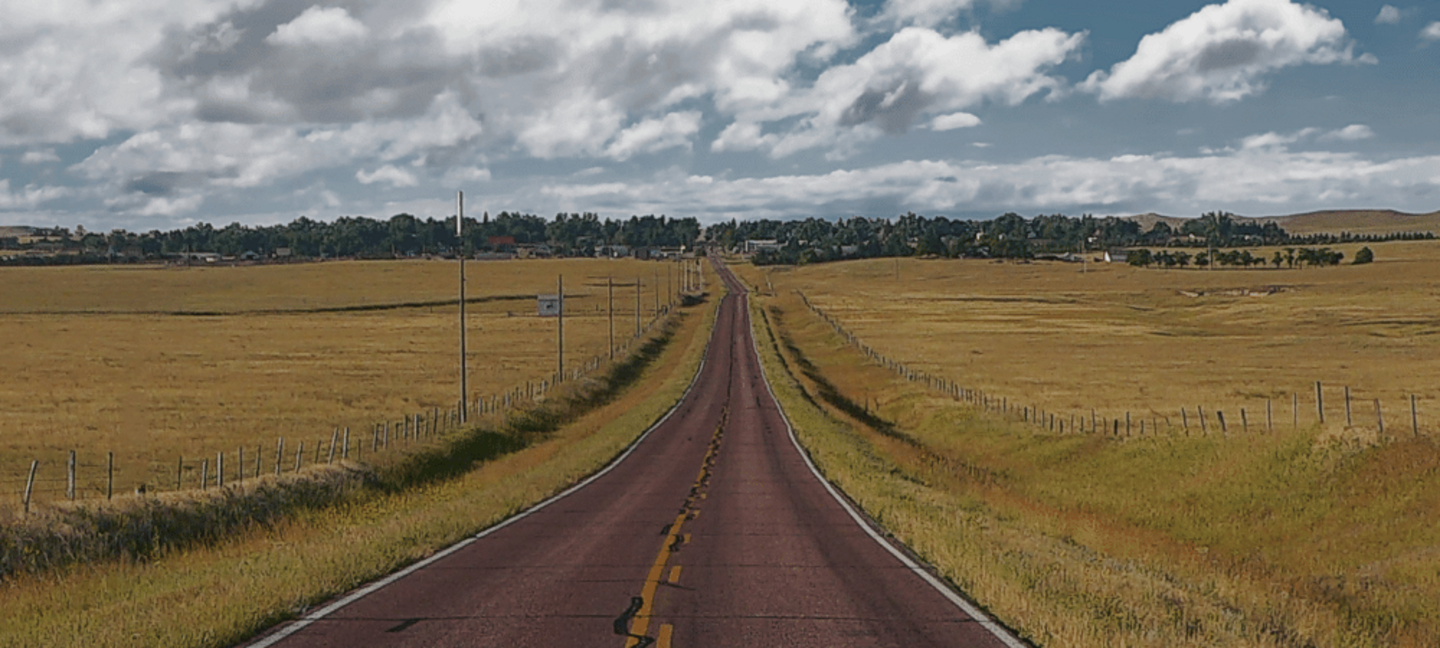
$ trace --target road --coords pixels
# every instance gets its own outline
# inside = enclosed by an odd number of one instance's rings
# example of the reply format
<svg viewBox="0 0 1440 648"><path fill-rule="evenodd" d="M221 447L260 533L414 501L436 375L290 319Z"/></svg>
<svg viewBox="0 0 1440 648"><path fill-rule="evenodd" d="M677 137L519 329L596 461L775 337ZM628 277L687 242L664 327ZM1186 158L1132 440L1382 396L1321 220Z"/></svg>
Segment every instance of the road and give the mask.
<svg viewBox="0 0 1440 648"><path fill-rule="evenodd" d="M784 646L794 648L851 646L956 647L1024 646L883 542L817 475L799 449L764 379L752 340L744 287L719 265L730 292L722 301L703 365L683 400L624 456L587 483L412 568L326 605L300 620L274 629L251 644L254 648L340 646L600 646L627 647Z"/></svg>

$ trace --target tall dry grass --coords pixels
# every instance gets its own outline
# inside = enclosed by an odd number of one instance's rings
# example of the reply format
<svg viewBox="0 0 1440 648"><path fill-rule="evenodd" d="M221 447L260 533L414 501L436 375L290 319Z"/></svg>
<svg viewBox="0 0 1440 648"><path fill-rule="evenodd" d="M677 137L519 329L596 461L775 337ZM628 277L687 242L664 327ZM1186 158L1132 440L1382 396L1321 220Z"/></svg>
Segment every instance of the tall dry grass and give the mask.
<svg viewBox="0 0 1440 648"><path fill-rule="evenodd" d="M672 322L635 350L634 361L618 364L601 379L589 379L567 386L568 396L455 439L459 445L415 453L411 460L378 469L373 483L323 506L299 508L268 525L256 526L213 543L160 554L140 563L99 561L39 577L23 576L0 583L0 645L230 646L271 625L431 553L563 489L615 457L681 396L699 366L718 299L681 308Z"/></svg>
<svg viewBox="0 0 1440 648"><path fill-rule="evenodd" d="M1440 532L1433 523L1440 511L1440 454L1431 438L1406 438L1378 446L1332 443L1318 425L1266 434L1118 439L1094 435L1060 435L973 408L870 362L788 292L766 298L756 322L769 322L776 336L767 362L796 379L776 388L821 469L883 524L1004 621L1041 646L1429 646L1440 642L1440 623L1433 602L1440 593Z"/></svg>
<svg viewBox="0 0 1440 648"><path fill-rule="evenodd" d="M435 408L451 409L458 399L456 263L435 261L347 262L227 268L7 268L0 272L0 336L8 342L0 390L0 517L17 507L31 460L41 461L36 497L41 502L64 496L67 452L76 449L81 467L78 496L102 497L106 489L105 452L116 453L116 491L173 489L180 460L186 460L181 481L188 488L198 484L201 460L244 447L251 460L258 449L269 466L277 439L284 436L291 451L303 440L311 449L339 426L367 436L371 424ZM555 292L557 276L565 276L568 312L565 329L568 366L608 353L606 276L626 285L616 290L616 342L626 343L634 333L634 278L643 281L642 321L653 319L657 270L662 293L669 264L600 260L562 260L467 263L471 397L486 397L550 377L556 366L556 320L535 317L535 294Z"/></svg>
<svg viewBox="0 0 1440 648"><path fill-rule="evenodd" d="M1370 265L1288 270L1161 270L1092 263L1086 269L1067 263L1002 264L983 261L869 260L790 269L740 267L757 286L773 285L776 292L799 290L868 345L916 370L1061 415L1095 413L1101 419L1131 418L1182 432L1181 407L1189 410L1190 425L1198 430L1194 408L1222 412L1237 429L1243 407L1254 430L1266 423L1267 400L1276 427L1294 428L1296 399L1300 426L1316 422L1314 382L1325 385L1326 420L1337 435L1344 426L1343 388L1352 388L1352 436L1373 440L1379 430L1373 401L1380 399L1387 432L1410 434L1410 396L1415 396L1422 426L1430 433L1440 432L1440 314L1433 295L1440 282L1440 242L1373 244L1378 261Z"/></svg>

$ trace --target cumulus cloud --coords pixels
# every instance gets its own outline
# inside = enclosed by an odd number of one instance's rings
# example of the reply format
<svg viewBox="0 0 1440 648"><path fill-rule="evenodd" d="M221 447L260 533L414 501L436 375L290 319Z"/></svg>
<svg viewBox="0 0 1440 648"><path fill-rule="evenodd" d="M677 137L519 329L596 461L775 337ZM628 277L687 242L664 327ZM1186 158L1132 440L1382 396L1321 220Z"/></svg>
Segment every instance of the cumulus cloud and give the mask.
<svg viewBox="0 0 1440 648"><path fill-rule="evenodd" d="M372 172L367 172L362 169L356 173L356 178L360 183L368 185L378 182L387 182L393 187L412 187L418 184L417 178L410 172L391 165L386 165Z"/></svg>
<svg viewBox="0 0 1440 648"><path fill-rule="evenodd" d="M1374 20L1374 24L1395 24L1399 23L1402 17L1401 11L1395 7L1387 4L1382 7Z"/></svg>
<svg viewBox="0 0 1440 648"><path fill-rule="evenodd" d="M362 23L350 15L346 9L339 7L323 7L313 6L307 9L292 21L279 26L266 40L279 44L295 46L312 45L332 45L362 39L369 34L369 29Z"/></svg>
<svg viewBox="0 0 1440 648"><path fill-rule="evenodd" d="M1319 139L1323 140L1338 141L1357 141L1374 137L1374 132L1369 126L1361 124L1352 124L1340 129L1323 134Z"/></svg>
<svg viewBox="0 0 1440 648"><path fill-rule="evenodd" d="M695 110L669 114L659 119L651 119L640 122L618 134L606 149L606 155L617 160L623 160L640 153L649 153L673 147L689 147L691 138L700 128L701 114Z"/></svg>
<svg viewBox="0 0 1440 648"><path fill-rule="evenodd" d="M54 163L59 162L60 158L53 148L48 148L44 149L34 149L26 151L21 158L22 163L32 165Z"/></svg>
<svg viewBox="0 0 1440 648"><path fill-rule="evenodd" d="M878 18L884 21L889 21L903 25L913 25L933 27L951 20L960 14L971 10L982 0L887 0ZM1010 0L989 0L990 4L1005 6L1011 4Z"/></svg>
<svg viewBox="0 0 1440 648"><path fill-rule="evenodd" d="M1265 76L1275 70L1303 64L1323 64L1375 60L1369 55L1355 58L1343 24L1322 9L1285 0L1230 0L1224 4L1211 5L1142 39L1134 55L1105 71L1094 71L1079 87L1097 94L1103 102L1123 98L1151 98L1180 102L1203 100L1218 104L1237 100L1266 89Z"/></svg>
<svg viewBox="0 0 1440 648"><path fill-rule="evenodd" d="M1424 41L1429 42L1440 40L1440 21L1436 21L1431 23L1424 28L1420 34L1420 38Z"/></svg>
<svg viewBox="0 0 1440 648"><path fill-rule="evenodd" d="M114 132L147 128L183 113L189 106L188 98L166 96L162 74L147 62L150 54L162 41L165 28L186 29L212 20L229 6L229 0L139 0L123 3L94 3L83 0L48 0L44 2L19 2L0 5L0 43L5 43L0 60L0 146L20 146L103 138Z"/></svg>
<svg viewBox="0 0 1440 648"><path fill-rule="evenodd" d="M1127 155L1108 158L1045 156L1009 163L950 161L912 161L819 173L772 177L727 179L708 176L660 174L650 182L546 185L541 191L544 196L563 202L622 205L639 213L668 211L694 214L709 222L735 218L788 218L813 214L817 211L874 213L876 204L925 213L1004 211L1126 213L1153 211L1187 216L1219 208L1250 214L1292 213L1341 205L1420 204L1440 190L1440 156L1413 157L1377 162L1351 154L1327 152L1291 152L1273 147L1194 156Z"/></svg>
<svg viewBox="0 0 1440 648"><path fill-rule="evenodd" d="M18 190L11 191L9 179L0 179L0 210L32 209L44 203L66 197L72 194L73 190L64 187L44 186L30 184Z"/></svg>
<svg viewBox="0 0 1440 648"><path fill-rule="evenodd" d="M1063 86L1063 81L1044 72L1069 58L1084 41L1085 33L1069 34L1057 29L1027 30L992 45L977 33L969 32L947 37L931 29L911 27L896 33L891 39L850 64L834 66L822 73L811 87L772 107L741 114L741 122L760 123L799 118L797 125L769 142L753 136L754 130L721 133L726 146L769 145L772 156L784 156L801 150L888 133L906 132L928 115L944 115L990 102L1015 105L1040 92L1054 91ZM967 119L951 115L939 123L957 126Z"/></svg>
<svg viewBox="0 0 1440 648"><path fill-rule="evenodd" d="M936 131L941 131L978 126L982 122L979 118L973 114L962 112L958 112L950 114L938 116L931 121L930 128Z"/></svg>

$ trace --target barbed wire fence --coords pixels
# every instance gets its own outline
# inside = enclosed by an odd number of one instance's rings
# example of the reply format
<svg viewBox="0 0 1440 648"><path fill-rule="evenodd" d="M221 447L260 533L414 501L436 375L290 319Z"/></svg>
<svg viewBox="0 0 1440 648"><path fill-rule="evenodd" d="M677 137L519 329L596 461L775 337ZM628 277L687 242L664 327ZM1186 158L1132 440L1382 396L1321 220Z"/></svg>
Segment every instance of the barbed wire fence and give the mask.
<svg viewBox="0 0 1440 648"><path fill-rule="evenodd" d="M1195 435L1269 433L1284 429L1298 430L1301 424L1327 426L1339 424L1334 412L1326 409L1326 390L1341 390L1345 431L1373 430L1381 441L1398 439L1407 431L1415 438L1425 433L1419 410L1420 394L1408 392L1401 408L1391 410L1388 424L1381 398L1373 396L1359 398L1351 386L1326 386L1320 381L1313 382L1313 400L1308 391L1303 402L1300 391L1291 391L1289 399L1282 399L1278 413L1275 399L1271 398L1225 409L1203 405L1147 408L1140 412L1109 410L1102 416L1099 407L1080 411L1049 407L1028 398L1014 398L963 385L949 378L917 370L875 349L846 328L841 321L814 304L802 291L795 290L808 309L867 358L911 382L916 382L987 411L1018 420L1056 434L1095 434L1119 437L1166 435L1187 436Z"/></svg>

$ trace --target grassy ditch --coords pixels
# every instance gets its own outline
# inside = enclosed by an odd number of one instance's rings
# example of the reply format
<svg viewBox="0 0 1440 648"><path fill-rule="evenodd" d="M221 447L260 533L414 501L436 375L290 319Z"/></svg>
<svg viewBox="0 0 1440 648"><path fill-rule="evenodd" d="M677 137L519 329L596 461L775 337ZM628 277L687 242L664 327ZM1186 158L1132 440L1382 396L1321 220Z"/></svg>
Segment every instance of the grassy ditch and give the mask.
<svg viewBox="0 0 1440 648"><path fill-rule="evenodd" d="M454 440L448 447L419 451L405 461L376 469L365 484L322 506L302 507L264 523L241 524L218 540L181 551L164 551L143 559L74 564L64 569L14 578L0 584L0 645L229 646L334 596L400 568L518 512L590 474L617 455L682 395L701 361L717 300L685 309L630 362L617 364L606 379L572 384L572 393L497 425Z"/></svg>
<svg viewBox="0 0 1440 648"><path fill-rule="evenodd" d="M935 566L939 572L1030 641L1044 646L1440 646L1440 624L1433 602L1440 594L1440 532L1433 523L1440 511L1440 453L1429 438L1404 440L1374 448L1332 443L1316 428L1272 434L1121 439L1043 433L1021 423L987 415L867 362L792 296L781 294L753 307L767 371L801 438L825 474L887 529Z"/></svg>

